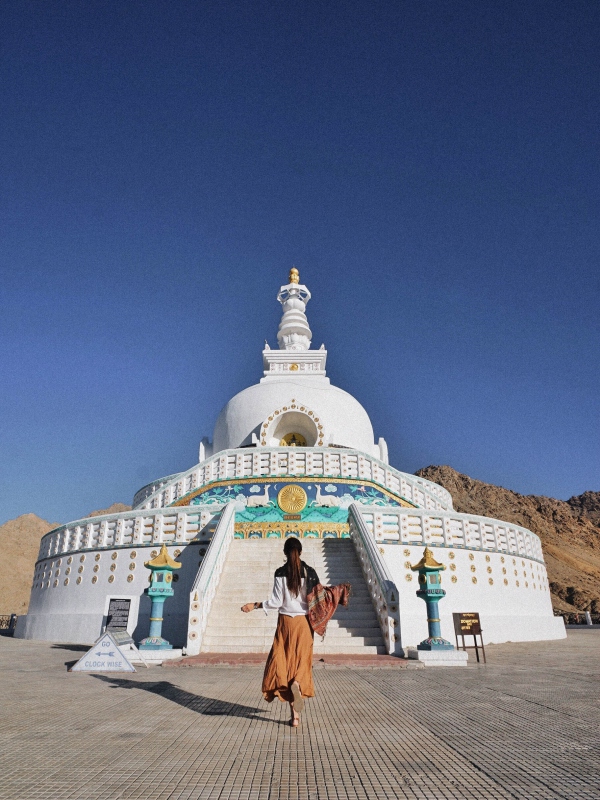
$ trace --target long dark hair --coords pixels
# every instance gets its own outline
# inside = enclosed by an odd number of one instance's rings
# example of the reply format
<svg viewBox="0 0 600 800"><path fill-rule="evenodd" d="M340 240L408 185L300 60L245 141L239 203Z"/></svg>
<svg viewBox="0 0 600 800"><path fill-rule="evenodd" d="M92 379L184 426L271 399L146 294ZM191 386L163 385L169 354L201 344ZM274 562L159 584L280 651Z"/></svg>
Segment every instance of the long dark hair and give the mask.
<svg viewBox="0 0 600 800"><path fill-rule="evenodd" d="M287 575L286 579L289 592L292 596L297 597L300 591L302 578L302 563L300 557L302 550L302 545L298 538L290 537L286 539L284 546L284 553L287 558Z"/></svg>

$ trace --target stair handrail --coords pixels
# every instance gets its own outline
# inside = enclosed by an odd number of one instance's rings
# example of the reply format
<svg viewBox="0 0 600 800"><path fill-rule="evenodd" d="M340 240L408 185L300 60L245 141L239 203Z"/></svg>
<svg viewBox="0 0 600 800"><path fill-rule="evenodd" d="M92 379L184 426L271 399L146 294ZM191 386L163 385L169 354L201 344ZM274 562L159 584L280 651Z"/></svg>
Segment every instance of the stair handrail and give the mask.
<svg viewBox="0 0 600 800"><path fill-rule="evenodd" d="M206 554L198 571L190 593L188 631L186 651L187 655L196 655L200 653L201 646L213 600L219 583L229 548L234 537L235 509L234 501L227 503L222 512Z"/></svg>
<svg viewBox="0 0 600 800"><path fill-rule="evenodd" d="M352 503L349 507L349 519L350 535L354 545L374 604L388 654L403 657L404 653L401 641L399 605L399 592L386 564L382 558L374 539L361 516L359 504Z"/></svg>

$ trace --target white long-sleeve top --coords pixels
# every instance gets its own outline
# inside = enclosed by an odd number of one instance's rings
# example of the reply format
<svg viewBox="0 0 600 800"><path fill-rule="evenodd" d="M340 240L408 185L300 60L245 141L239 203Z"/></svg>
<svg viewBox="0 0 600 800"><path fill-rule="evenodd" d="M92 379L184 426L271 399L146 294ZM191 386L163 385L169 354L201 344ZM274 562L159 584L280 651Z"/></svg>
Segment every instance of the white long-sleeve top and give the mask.
<svg viewBox="0 0 600 800"><path fill-rule="evenodd" d="M273 588L271 596L268 600L264 601L262 605L266 614L270 610L277 610L281 614L293 617L308 614L308 609L306 583L306 578L302 579L300 591L297 597L292 596L287 585L287 578L275 576Z"/></svg>

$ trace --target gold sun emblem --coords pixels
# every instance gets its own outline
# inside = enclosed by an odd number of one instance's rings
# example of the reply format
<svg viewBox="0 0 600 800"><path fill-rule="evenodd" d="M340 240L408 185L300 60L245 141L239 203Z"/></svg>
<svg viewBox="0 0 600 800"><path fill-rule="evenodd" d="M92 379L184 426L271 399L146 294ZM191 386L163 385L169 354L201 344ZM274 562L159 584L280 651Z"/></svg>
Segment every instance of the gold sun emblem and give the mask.
<svg viewBox="0 0 600 800"><path fill-rule="evenodd" d="M296 514L303 510L307 504L307 494L301 486L292 484L282 488L278 494L277 501L280 508L286 513L291 513Z"/></svg>

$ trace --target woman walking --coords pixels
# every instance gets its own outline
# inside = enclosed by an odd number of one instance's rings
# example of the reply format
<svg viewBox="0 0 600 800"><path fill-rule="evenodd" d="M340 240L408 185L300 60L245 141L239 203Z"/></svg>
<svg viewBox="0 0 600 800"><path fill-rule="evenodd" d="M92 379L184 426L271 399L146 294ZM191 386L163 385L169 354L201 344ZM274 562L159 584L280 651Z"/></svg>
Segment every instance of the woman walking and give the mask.
<svg viewBox="0 0 600 800"><path fill-rule="evenodd" d="M291 710L291 727L298 727L300 714L304 705L304 698L315 696L312 673L313 633L308 617L307 595L320 583L316 571L301 560L302 544L296 537L287 537L284 546L284 553L287 559L286 564L275 571L273 590L269 601L244 604L241 610L247 613L255 609L277 610L279 614L277 627L264 672L262 690L265 700L270 703L276 696L283 702L289 702Z"/></svg>

